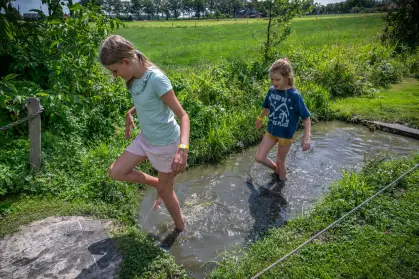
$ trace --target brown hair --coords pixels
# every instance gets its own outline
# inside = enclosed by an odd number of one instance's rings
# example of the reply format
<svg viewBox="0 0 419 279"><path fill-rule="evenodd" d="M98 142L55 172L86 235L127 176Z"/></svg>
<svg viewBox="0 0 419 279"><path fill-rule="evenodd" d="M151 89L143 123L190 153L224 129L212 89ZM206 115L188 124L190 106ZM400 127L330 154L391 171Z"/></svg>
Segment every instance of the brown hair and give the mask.
<svg viewBox="0 0 419 279"><path fill-rule="evenodd" d="M290 86L294 86L294 75L293 70L291 64L287 58L281 58L283 59L279 59L272 64L269 70L269 73L278 73L289 79L289 84Z"/></svg>
<svg viewBox="0 0 419 279"><path fill-rule="evenodd" d="M105 66L113 65L114 64L119 63L125 58L130 60L132 62L136 64L138 60L144 67L153 66L154 64L141 52L136 50L133 44L121 36L117 35L111 35L103 41L100 48L99 57L101 63ZM130 86L133 80L129 80L126 86Z"/></svg>

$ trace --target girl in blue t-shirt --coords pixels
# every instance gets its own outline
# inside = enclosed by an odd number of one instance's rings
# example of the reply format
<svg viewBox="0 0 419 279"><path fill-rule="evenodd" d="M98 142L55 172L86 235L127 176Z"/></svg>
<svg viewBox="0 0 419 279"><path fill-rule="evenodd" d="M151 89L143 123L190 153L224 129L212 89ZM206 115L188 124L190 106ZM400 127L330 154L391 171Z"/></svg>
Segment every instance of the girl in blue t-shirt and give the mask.
<svg viewBox="0 0 419 279"><path fill-rule="evenodd" d="M143 54L134 48L133 44L120 36L113 35L109 37L102 43L100 51L100 62L115 76L122 77L126 82L135 106L126 113L126 125L125 136L130 139L131 129L135 127L133 115L137 115L141 131L125 152L109 167L109 175L116 180L150 185L157 189L158 197L154 205L154 209L158 207L163 200L174 221L176 232L184 231L184 222L177 197L174 191L174 177L185 170L188 156L190 125L189 118L176 97L170 82L164 73L158 68ZM158 174L158 178L144 173L133 168L148 159ZM180 121L180 128L174 118L175 114Z"/></svg>
<svg viewBox="0 0 419 279"><path fill-rule="evenodd" d="M310 136L311 130L310 113L307 108L301 95L294 87L294 82L293 71L290 62L286 59L280 59L273 63L269 71L272 86L270 87L263 103L263 110L257 118L255 127L259 130L262 126L262 121L264 116L269 115L267 131L264 136L256 154L256 161L272 169L279 177L282 182L287 179L285 163L286 157L292 144L295 140L295 133L300 118L303 119L305 129L301 144L302 150L305 151L310 148ZM275 163L267 157L268 152L278 143L278 149L277 158Z"/></svg>

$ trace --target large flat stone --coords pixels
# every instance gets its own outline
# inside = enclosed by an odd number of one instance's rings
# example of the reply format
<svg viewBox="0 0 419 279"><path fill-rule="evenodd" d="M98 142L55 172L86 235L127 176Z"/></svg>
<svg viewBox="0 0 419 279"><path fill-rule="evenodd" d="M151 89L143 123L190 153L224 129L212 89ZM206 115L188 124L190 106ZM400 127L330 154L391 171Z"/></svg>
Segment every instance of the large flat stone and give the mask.
<svg viewBox="0 0 419 279"><path fill-rule="evenodd" d="M381 130L390 132L410 137L414 138L419 139L419 130L417 129L412 128L399 124L392 123L388 123L377 121L372 121L373 124L377 126Z"/></svg>
<svg viewBox="0 0 419 279"><path fill-rule="evenodd" d="M60 278L64 279L68 278L87 279L97 278L106 279L114 278L116 270L121 260L113 242L108 236L99 220L76 216L74 217L52 217L39 221L34 222L24 227L18 232L0 239L0 278L15 279Z"/></svg>

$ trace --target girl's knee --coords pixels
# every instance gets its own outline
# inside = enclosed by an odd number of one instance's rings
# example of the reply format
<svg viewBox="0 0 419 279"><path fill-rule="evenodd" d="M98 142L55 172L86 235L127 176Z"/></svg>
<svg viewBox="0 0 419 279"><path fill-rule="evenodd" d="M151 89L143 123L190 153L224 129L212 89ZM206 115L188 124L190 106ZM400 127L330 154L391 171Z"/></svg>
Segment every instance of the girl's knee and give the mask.
<svg viewBox="0 0 419 279"><path fill-rule="evenodd" d="M162 198L168 196L172 194L174 187L174 175L170 173L159 173L159 179L157 189L158 193Z"/></svg>
<svg viewBox="0 0 419 279"><path fill-rule="evenodd" d="M171 195L173 191L174 190L169 188L171 187L158 187L157 191L159 196L163 198L164 199L166 197Z"/></svg>
<svg viewBox="0 0 419 279"><path fill-rule="evenodd" d="M108 170L108 174L112 179L117 180L121 180L120 178L120 174L117 169L116 167L115 169L114 163L112 164L111 165Z"/></svg>
<svg viewBox="0 0 419 279"><path fill-rule="evenodd" d="M266 156L263 156L263 154L257 153L255 157L256 162L261 163L265 160Z"/></svg>

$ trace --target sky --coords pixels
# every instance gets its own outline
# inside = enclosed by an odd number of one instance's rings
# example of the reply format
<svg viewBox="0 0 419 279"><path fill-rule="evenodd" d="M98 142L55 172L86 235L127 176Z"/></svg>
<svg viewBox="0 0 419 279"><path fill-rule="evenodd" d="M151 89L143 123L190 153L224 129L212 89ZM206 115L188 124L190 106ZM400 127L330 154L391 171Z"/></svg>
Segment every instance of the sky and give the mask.
<svg viewBox="0 0 419 279"><path fill-rule="evenodd" d="M15 0L14 5L17 9L19 5L20 12L21 14L30 12L29 11L29 10L34 9L40 9L40 5L45 14L46 12L47 14L47 7L46 5L42 5L42 1L40 0ZM341 2L345 0L317 0L314 2L319 2L320 4L325 5L329 3ZM78 0L73 0L73 2L78 2Z"/></svg>

